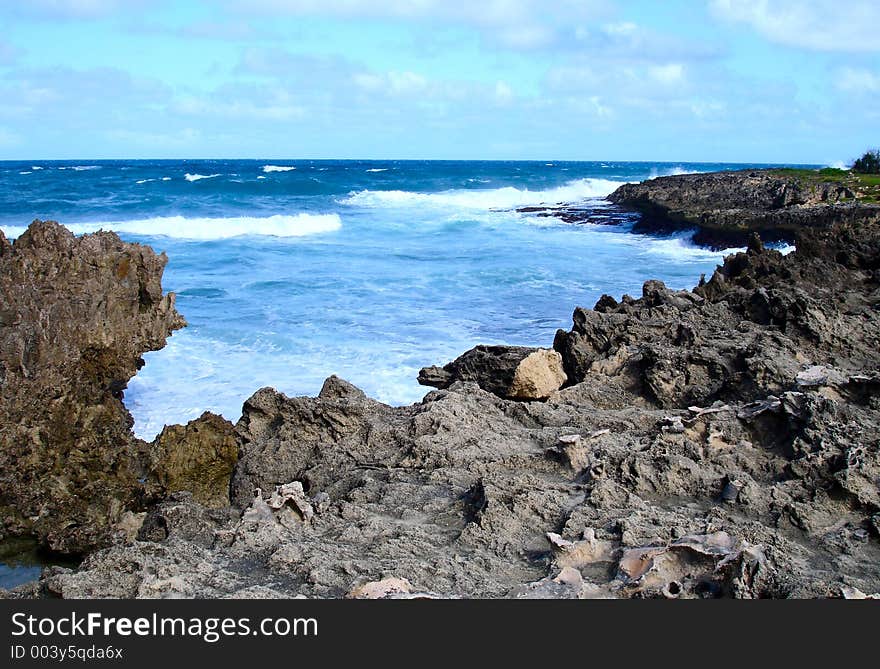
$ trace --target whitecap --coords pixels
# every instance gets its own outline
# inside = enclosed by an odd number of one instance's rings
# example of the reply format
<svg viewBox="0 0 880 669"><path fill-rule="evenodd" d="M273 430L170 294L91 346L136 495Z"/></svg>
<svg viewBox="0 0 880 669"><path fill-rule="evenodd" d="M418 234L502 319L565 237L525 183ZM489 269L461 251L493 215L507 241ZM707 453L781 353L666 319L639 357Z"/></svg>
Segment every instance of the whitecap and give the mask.
<svg viewBox="0 0 880 669"><path fill-rule="evenodd" d="M568 203L590 198L604 197L614 191L622 182L600 179L579 179L558 187L539 191L509 187L494 189L474 189L452 190L435 193L414 192L397 190L384 191L366 190L349 193L349 197L341 200L342 204L376 208L381 207L394 207L398 208L418 206L457 207L476 210L507 209L530 205Z"/></svg>
<svg viewBox="0 0 880 669"><path fill-rule="evenodd" d="M704 173L704 171L689 169L679 165L674 167L659 171L655 168L652 169L649 177L651 179L663 176L675 176Z"/></svg>
<svg viewBox="0 0 880 669"><path fill-rule="evenodd" d="M185 179L190 182L194 182L199 180L215 178L221 176L220 174L203 175L199 174L194 174L186 173L184 176Z"/></svg>
<svg viewBox="0 0 880 669"><path fill-rule="evenodd" d="M388 171L388 168L372 168L365 170L365 171L369 173L374 173Z"/></svg>
<svg viewBox="0 0 880 669"><path fill-rule="evenodd" d="M20 171L19 174L21 175L25 175L30 174L33 172L29 171Z"/></svg>
<svg viewBox="0 0 880 669"><path fill-rule="evenodd" d="M341 220L338 214L310 214L300 213L292 215L276 215L264 217L186 218L182 216L158 217L137 220L97 222L65 225L75 234L91 233L102 229L142 236L159 236L195 240L212 240L246 236L299 237L336 231L342 227ZM8 238L16 238L26 231L26 226L1 226Z"/></svg>
<svg viewBox="0 0 880 669"><path fill-rule="evenodd" d="M673 236L661 238L645 238L639 235L627 235L626 241L638 244L644 244L645 248L642 253L651 256L660 257L678 262L702 262L715 260L719 262L727 255L744 252L746 248L728 248L721 250L714 250L694 244L692 240L693 231L688 231Z"/></svg>
<svg viewBox="0 0 880 669"><path fill-rule="evenodd" d="M148 179L144 179L136 181L136 184L142 184L151 182L155 182L157 180L154 178L150 178Z"/></svg>
<svg viewBox="0 0 880 669"><path fill-rule="evenodd" d="M285 172L296 170L296 166L285 166L267 165L262 166L262 170L264 173Z"/></svg>
<svg viewBox="0 0 880 669"><path fill-rule="evenodd" d="M88 171L101 169L101 166L97 165L81 165L77 166L63 166L56 168L59 170Z"/></svg>
<svg viewBox="0 0 880 669"><path fill-rule="evenodd" d="M31 169L32 171L36 171L44 169L42 166L32 166Z"/></svg>
<svg viewBox="0 0 880 669"><path fill-rule="evenodd" d="M170 181L171 179L171 177L168 177L166 176L161 178L161 181Z"/></svg>

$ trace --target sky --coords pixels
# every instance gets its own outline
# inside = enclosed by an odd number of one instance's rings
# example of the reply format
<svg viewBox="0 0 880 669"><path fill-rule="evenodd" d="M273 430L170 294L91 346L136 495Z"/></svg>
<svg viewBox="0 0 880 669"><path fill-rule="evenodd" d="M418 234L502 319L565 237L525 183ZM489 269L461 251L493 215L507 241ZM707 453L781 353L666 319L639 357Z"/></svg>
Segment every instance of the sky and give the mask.
<svg viewBox="0 0 880 669"><path fill-rule="evenodd" d="M383 0L0 0L0 159L157 158L307 158L711 161L834 164L850 161L880 141L880 1L859 0Z"/></svg>

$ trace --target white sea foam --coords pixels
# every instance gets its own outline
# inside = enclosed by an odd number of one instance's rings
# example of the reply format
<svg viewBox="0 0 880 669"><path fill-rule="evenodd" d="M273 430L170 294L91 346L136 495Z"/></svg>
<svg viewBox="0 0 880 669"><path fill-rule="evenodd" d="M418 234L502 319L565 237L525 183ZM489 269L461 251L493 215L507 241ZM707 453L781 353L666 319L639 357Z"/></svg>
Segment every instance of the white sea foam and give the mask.
<svg viewBox="0 0 880 669"><path fill-rule="evenodd" d="M370 168L364 171L370 173L374 173L388 171L388 168Z"/></svg>
<svg viewBox="0 0 880 669"><path fill-rule="evenodd" d="M166 176L161 178L161 181L170 181L171 179L171 177L168 177Z"/></svg>
<svg viewBox="0 0 880 669"><path fill-rule="evenodd" d="M20 171L19 174L21 175L25 175L30 174L33 172L29 171Z"/></svg>
<svg viewBox="0 0 880 669"><path fill-rule="evenodd" d="M649 177L651 179L663 176L674 176L703 173L702 171L698 170L689 169L682 166L677 166L660 171L655 168L652 169Z"/></svg>
<svg viewBox="0 0 880 669"><path fill-rule="evenodd" d="M335 231L341 228L341 218L336 214L299 214L291 215L275 215L267 217L187 218L176 216L123 221L112 221L66 225L75 234L92 233L100 229L145 236L161 236L184 239L201 240L213 240L244 236L300 237ZM27 229L22 226L1 226L8 238L17 238Z"/></svg>
<svg viewBox="0 0 880 669"><path fill-rule="evenodd" d="M33 166L32 165L31 170L36 171L41 170L44 168L41 166Z"/></svg>
<svg viewBox="0 0 880 669"><path fill-rule="evenodd" d="M263 180L267 178L264 176L258 176L257 179L259 180Z"/></svg>
<svg viewBox="0 0 880 669"><path fill-rule="evenodd" d="M264 173L285 172L296 170L296 166L283 166L269 165L265 165L261 168Z"/></svg>
<svg viewBox="0 0 880 669"><path fill-rule="evenodd" d="M142 184L151 182L155 182L157 180L154 178L150 178L148 179L144 179L136 181L136 184Z"/></svg>
<svg viewBox="0 0 880 669"><path fill-rule="evenodd" d="M56 168L59 170L88 171L101 169L101 166L97 165L82 165L78 166L63 166Z"/></svg>
<svg viewBox="0 0 880 669"><path fill-rule="evenodd" d="M452 190L435 193L426 193L395 190L387 191L364 190L350 193L348 198L341 200L342 204L370 207L394 207L399 208L415 206L457 207L476 210L499 209L508 209L528 205L551 204L577 201L581 199L603 197L612 192L623 183L604 179L579 179L555 188L539 191L509 187L494 189L474 189Z"/></svg>
<svg viewBox="0 0 880 669"><path fill-rule="evenodd" d="M194 174L186 173L184 176L185 179L190 182L194 182L199 180L215 178L221 176L220 174L203 175L199 174Z"/></svg>
<svg viewBox="0 0 880 669"><path fill-rule="evenodd" d="M664 238L649 238L645 240L637 235L628 236L631 240L644 245L643 253L649 256L660 257L678 262L702 262L715 260L721 262L725 256L746 250L742 248L729 248L718 251L695 245L691 240L691 232Z"/></svg>

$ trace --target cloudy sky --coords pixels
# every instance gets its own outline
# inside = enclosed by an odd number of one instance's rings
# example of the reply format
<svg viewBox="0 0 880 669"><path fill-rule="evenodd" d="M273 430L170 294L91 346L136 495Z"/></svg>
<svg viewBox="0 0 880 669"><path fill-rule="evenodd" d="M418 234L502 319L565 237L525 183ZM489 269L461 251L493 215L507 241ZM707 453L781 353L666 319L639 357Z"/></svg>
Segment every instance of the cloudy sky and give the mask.
<svg viewBox="0 0 880 669"><path fill-rule="evenodd" d="M0 159L164 157L413 158L720 161L827 163L850 160L868 147L880 144L880 2L874 0L391 0L3 0L0 13Z"/></svg>

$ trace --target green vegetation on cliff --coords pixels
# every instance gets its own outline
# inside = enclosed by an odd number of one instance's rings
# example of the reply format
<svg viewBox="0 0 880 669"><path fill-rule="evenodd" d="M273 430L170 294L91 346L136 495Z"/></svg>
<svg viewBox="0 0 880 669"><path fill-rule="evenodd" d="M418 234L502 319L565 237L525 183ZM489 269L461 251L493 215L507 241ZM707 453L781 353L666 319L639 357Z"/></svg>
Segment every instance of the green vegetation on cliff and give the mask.
<svg viewBox="0 0 880 669"><path fill-rule="evenodd" d="M854 201L876 204L880 202L880 174L870 174L836 168L811 169L805 168L781 168L768 171L781 177L794 178L807 185L826 183L837 183L847 187L855 193Z"/></svg>

